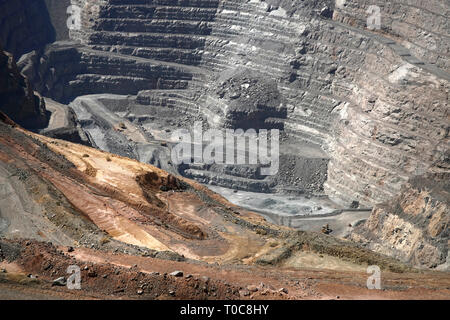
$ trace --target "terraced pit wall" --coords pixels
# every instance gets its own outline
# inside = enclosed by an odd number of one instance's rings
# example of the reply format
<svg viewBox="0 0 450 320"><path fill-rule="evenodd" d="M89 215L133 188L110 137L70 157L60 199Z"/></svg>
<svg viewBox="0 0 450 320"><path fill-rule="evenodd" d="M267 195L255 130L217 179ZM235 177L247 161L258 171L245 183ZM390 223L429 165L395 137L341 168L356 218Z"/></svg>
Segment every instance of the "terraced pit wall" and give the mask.
<svg viewBox="0 0 450 320"><path fill-rule="evenodd" d="M71 43L56 43L40 56L36 54L27 74L40 92L64 103L78 96L93 93L137 94L137 101L143 104L165 106L170 105L187 114L204 117L212 127L221 124L211 120L211 113L223 119L245 118L246 114L226 112L231 100L222 100L218 92L225 80L232 79L238 70L245 70L252 79L275 82L281 105L271 113L266 110L259 110L266 126L281 127L302 149L303 144L324 150L330 158L324 191L333 199L346 204L356 201L367 207L388 199L399 192L401 186L409 177L423 173L448 146L448 92L449 88L448 51L448 21L442 17L449 12L448 4L438 1L378 1L382 15L382 31L368 31L365 25L369 1L339 1L339 7L332 1L309 2L216 0L158 1L133 0L71 1L83 8L81 31L70 31ZM436 47L428 46L429 41L436 42Z"/></svg>

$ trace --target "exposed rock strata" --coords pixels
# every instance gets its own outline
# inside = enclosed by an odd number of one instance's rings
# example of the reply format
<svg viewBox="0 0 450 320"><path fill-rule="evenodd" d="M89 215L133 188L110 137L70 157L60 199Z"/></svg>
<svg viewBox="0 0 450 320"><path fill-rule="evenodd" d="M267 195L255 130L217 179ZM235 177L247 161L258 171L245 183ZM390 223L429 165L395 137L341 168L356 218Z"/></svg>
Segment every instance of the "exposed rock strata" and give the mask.
<svg viewBox="0 0 450 320"><path fill-rule="evenodd" d="M378 5L381 9L381 24L382 32L387 34L393 39L400 44L411 51L416 57L428 63L434 64L438 67L449 72L450 70L449 53L450 55L449 32L450 26L448 17L450 13L450 9L447 1L433 0L407 0L399 1L379 0L375 1L361 0L345 0L343 5L336 8L334 18L337 20L362 28L366 27L368 15L366 11L370 5Z"/></svg>
<svg viewBox="0 0 450 320"><path fill-rule="evenodd" d="M434 167L432 171L426 174L412 178L403 188L401 194L388 202L377 206L373 211L371 216L367 222L357 228L350 238L354 240L364 242L371 249L395 257L419 267L438 268L449 270L450 266L449 252L450 196L449 192L450 188L449 159L447 158L438 166Z"/></svg>
<svg viewBox="0 0 450 320"><path fill-rule="evenodd" d="M152 110L169 106L187 116L191 122L201 116L213 126L227 123L231 126L247 124L253 126L254 112L222 113L216 110L247 110L246 100L235 106L236 100L217 96L217 89L228 75L233 78L236 69L259 75L275 85L280 98L279 109L265 108L264 125L281 128L295 146L286 143L283 149L293 151L283 155L282 168L295 167L309 159L315 158L318 164L329 157L328 169L316 173L327 182L318 188L309 188L310 182L301 182L298 174L289 184L276 177L281 189L288 186L313 192L323 189L331 198L347 206L357 200L363 207L387 200L399 192L401 187L410 177L424 172L448 146L448 97L449 85L447 36L448 22L444 18L449 6L439 1L376 2L382 9L382 31L369 31L366 27L368 1L317 1L220 1L192 0L184 2L165 0L149 3L145 1L78 1L71 1L83 8L81 31L70 31L70 37L79 44L57 44L29 59L35 61L24 70L44 94L66 102L80 95L95 93L134 94L139 107L132 107L129 120L145 116L145 108ZM219 178L219 173L191 167L192 177L223 185L257 185L268 188L272 183L232 174ZM310 157L323 151L327 154L323 157ZM226 117L244 119L234 123ZM141 124L147 126L151 121L143 120ZM313 148L321 151L309 152Z"/></svg>

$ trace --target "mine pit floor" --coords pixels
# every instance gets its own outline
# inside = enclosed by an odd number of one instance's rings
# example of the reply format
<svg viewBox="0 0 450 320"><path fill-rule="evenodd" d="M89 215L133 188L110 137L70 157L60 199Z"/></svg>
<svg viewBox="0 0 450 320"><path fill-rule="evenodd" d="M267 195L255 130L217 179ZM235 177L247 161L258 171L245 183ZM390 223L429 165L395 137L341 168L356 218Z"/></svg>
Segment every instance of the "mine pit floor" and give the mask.
<svg viewBox="0 0 450 320"><path fill-rule="evenodd" d="M345 238L352 230L354 226L369 218L371 210L367 210L347 211L342 207L334 203L326 197L321 197L298 195L293 195L274 193L261 193L242 191L235 192L235 190L217 186L208 185L208 188L222 196L232 203L239 206L257 213L264 217L268 222L297 229L303 231L320 231L323 226L328 224L333 231L331 235L341 238Z"/></svg>

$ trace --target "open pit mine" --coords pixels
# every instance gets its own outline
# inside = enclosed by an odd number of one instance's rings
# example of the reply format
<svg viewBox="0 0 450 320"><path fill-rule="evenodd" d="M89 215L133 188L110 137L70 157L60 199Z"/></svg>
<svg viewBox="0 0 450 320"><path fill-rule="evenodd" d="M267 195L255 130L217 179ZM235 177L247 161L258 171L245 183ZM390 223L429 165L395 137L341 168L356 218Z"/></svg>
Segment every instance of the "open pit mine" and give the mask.
<svg viewBox="0 0 450 320"><path fill-rule="evenodd" d="M418 299L450 299L449 223L450 219L450 2L437 0L0 0L0 299L179 299L183 300Z"/></svg>

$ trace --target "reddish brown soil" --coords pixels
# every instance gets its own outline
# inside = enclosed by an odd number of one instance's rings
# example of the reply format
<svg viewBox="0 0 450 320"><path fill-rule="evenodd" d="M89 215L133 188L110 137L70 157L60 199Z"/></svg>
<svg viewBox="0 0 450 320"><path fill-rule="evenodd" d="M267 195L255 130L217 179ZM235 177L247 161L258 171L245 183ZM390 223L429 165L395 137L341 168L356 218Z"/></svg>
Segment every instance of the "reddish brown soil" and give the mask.
<svg viewBox="0 0 450 320"><path fill-rule="evenodd" d="M249 299L450 299L450 278L447 274L428 273L408 273L404 274L382 273L382 290L369 290L365 287L367 275L363 273L347 272L339 272L328 270L296 270L264 267L228 265L221 266L198 263L171 261L153 258L109 253L88 249L76 249L70 253L65 247L57 248L47 243L40 243L33 241L17 241L23 249L19 257L15 261L1 264L8 270L9 279L3 275L0 287L7 283L9 288L27 295L36 295L49 298L82 299ZM82 290L69 290L65 287L51 286L51 281L61 276L67 276L66 270L69 265L77 265L81 268L82 280ZM38 276L38 282L31 285L17 280L17 274L26 275L31 274ZM181 277L175 277L168 274L178 270L185 274Z"/></svg>

